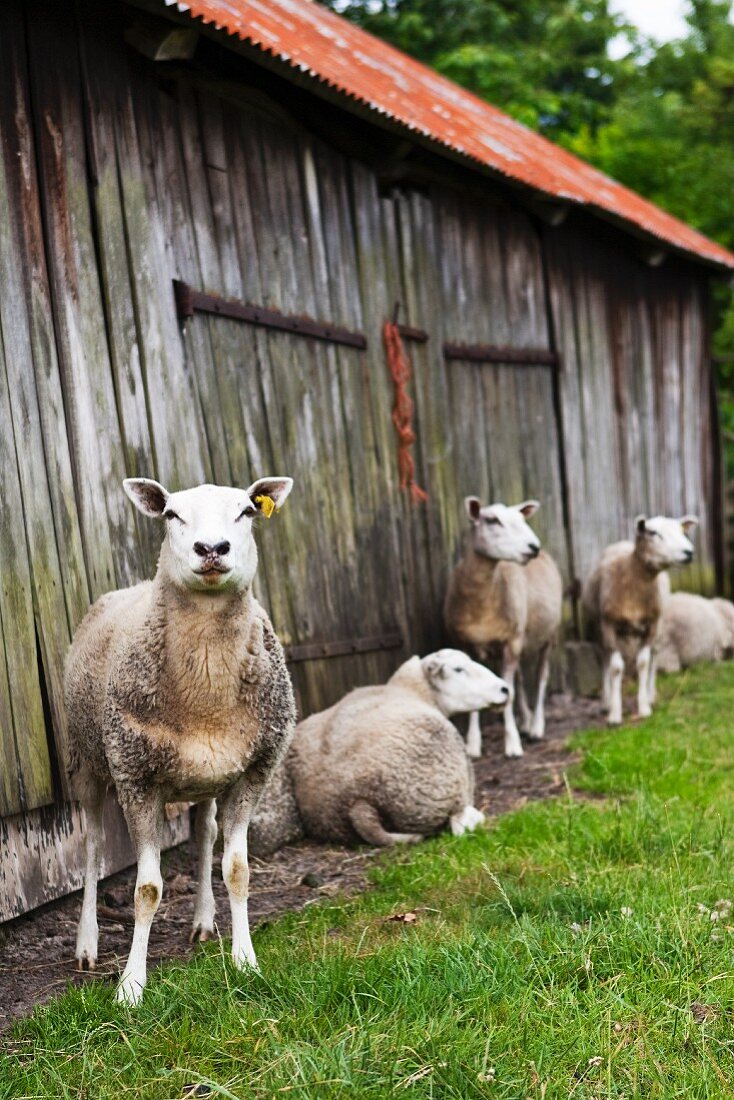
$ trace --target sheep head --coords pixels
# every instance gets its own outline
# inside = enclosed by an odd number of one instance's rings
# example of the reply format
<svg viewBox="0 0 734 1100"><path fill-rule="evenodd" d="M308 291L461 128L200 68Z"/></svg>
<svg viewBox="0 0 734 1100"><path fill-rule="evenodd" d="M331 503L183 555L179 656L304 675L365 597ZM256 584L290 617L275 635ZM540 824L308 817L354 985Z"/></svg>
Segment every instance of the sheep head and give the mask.
<svg viewBox="0 0 734 1100"><path fill-rule="evenodd" d="M635 519L636 553L650 571L659 572L673 565L686 564L693 559L694 547L690 537L698 523L696 516L687 515L678 519L662 516L647 518L641 515Z"/></svg>
<svg viewBox="0 0 734 1100"><path fill-rule="evenodd" d="M156 481L145 478L128 478L123 483L124 491L144 516L163 520L167 526L158 567L174 585L192 591L215 593L236 592L249 588L256 572L258 557L252 529L253 520L262 514L268 517L281 506L291 491L293 481L287 477L258 478L247 490L213 485L203 485L177 492L170 492Z"/></svg>
<svg viewBox="0 0 734 1100"><path fill-rule="evenodd" d="M471 496L465 499L465 507L469 519L472 544L475 553L492 560L517 562L524 565L537 556L540 550L540 541L526 522L540 507L539 502L530 500L514 506L498 503L482 506L479 498Z"/></svg>

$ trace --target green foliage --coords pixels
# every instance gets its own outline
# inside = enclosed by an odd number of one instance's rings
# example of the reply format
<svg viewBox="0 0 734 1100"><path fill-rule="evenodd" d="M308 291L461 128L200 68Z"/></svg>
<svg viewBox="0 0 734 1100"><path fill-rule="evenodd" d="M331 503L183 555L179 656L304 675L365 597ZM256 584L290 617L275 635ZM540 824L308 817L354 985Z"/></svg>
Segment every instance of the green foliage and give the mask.
<svg viewBox="0 0 734 1100"><path fill-rule="evenodd" d="M727 247L734 248L734 27L730 20L732 0L689 0L688 31L682 39L661 45L648 41L610 12L608 0L330 0L331 6L561 144ZM728 285L715 288L714 349L716 355L734 357L734 298ZM734 477L734 361L720 367L721 414L729 453L729 474ZM629 42L629 52L621 60L609 58L609 45L622 31Z"/></svg>
<svg viewBox="0 0 734 1100"><path fill-rule="evenodd" d="M331 6L347 17L502 108L527 125L540 129L551 136L588 127L593 131L604 118L617 95L617 89L633 71L632 59L611 60L607 48L610 40L625 29L634 41L635 31L609 10L608 0L346 0L333 0Z"/></svg>
<svg viewBox="0 0 734 1100"><path fill-rule="evenodd" d="M730 1027L734 993L732 881L734 786L730 723L734 665L703 668L662 682L663 703L652 719L613 731L592 731L573 739L584 758L570 779L590 797L569 797L527 807L468 837L442 836L417 848L382 856L370 892L350 899L330 898L256 932L262 975L234 971L221 944L205 945L188 965L174 964L153 973L141 1007L132 1011L115 1006L110 986L90 981L15 1026L0 1060L0 1098L169 1099L198 1083L201 1095L247 1099L285 1095L304 1100L387 1097L497 1098L729 1097L734 1069ZM385 919L406 909L418 912L413 924Z"/></svg>

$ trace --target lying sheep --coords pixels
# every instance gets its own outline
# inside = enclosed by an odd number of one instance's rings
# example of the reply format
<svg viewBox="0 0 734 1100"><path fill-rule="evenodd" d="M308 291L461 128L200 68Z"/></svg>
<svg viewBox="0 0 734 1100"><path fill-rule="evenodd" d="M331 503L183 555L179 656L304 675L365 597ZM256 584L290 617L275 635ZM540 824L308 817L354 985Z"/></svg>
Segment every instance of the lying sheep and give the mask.
<svg viewBox="0 0 734 1100"><path fill-rule="evenodd" d="M510 690L498 677L457 650L444 649L423 658L413 657L402 665L385 685L357 688L328 710L314 715L299 724L290 749L254 819L251 832L252 852L267 854L280 842L293 839L299 815L303 832L319 840L348 843L361 841L378 846L417 841L448 826L456 836L473 829L484 817L473 805L473 773L460 736L448 716L505 703ZM276 802L282 808L279 822L271 809Z"/></svg>
<svg viewBox="0 0 734 1100"><path fill-rule="evenodd" d="M150 928L161 899L160 852L165 803L180 800L199 802L197 830L200 876L191 937L204 939L214 933L214 899L211 886L212 849L216 835L216 798L221 798L224 839L223 870L232 912L232 955L237 966L257 966L249 931L247 829L256 803L272 771L287 748L295 723L294 698L281 647L265 612L252 595L251 587L257 566L257 551L252 532L252 518L280 506L293 487L290 478L263 478L244 490L207 485L171 494L154 480L126 479L124 489L143 516L164 519L166 529L155 579L102 597L91 609L76 633L66 664L65 688L73 761L72 780L87 821L85 889L75 951L80 968L96 966L98 938L96 896L103 839L102 808L106 785L114 782L136 852L135 925L131 950L117 991L117 1000L136 1004L146 983L146 954Z"/></svg>
<svg viewBox="0 0 734 1100"><path fill-rule="evenodd" d="M538 501L528 501L511 507L498 503L483 507L478 497L467 497L465 502L470 528L463 556L450 577L444 608L446 626L452 639L484 662L496 649L501 652L501 675L510 688L510 696L504 710L505 756L522 757L523 751L513 707L515 678L522 655L539 653L537 700L531 717L520 678L518 696L521 724L533 739L543 738L545 730L544 705L552 648L557 636L562 614L562 580L554 561L540 546L540 541L525 521L539 509ZM472 758L481 756L481 735L479 716L475 711L470 717L466 750Z"/></svg>
<svg viewBox="0 0 734 1100"><path fill-rule="evenodd" d="M699 595L685 592L675 592L665 601L660 622L656 664L658 669L665 672L674 672L700 662L719 662L730 653L734 645L734 606L730 601L721 599L707 599Z"/></svg>
<svg viewBox="0 0 734 1100"><path fill-rule="evenodd" d="M692 515L676 519L659 516L647 519L640 515L635 522L636 533L635 542L624 541L608 546L584 587L583 602L590 615L599 622L604 665L603 684L603 700L610 725L619 725L622 719L622 680L626 665L635 664L638 677L638 713L640 717L650 716L655 699L656 650L659 622L669 585L664 573L670 566L691 562L694 547L688 536L698 522Z"/></svg>

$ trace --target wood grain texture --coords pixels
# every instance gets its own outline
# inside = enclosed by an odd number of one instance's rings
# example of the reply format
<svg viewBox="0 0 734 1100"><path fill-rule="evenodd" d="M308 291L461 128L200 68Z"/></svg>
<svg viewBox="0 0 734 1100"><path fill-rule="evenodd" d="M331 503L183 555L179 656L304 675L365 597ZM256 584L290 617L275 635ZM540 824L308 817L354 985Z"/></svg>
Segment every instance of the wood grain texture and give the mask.
<svg viewBox="0 0 734 1100"><path fill-rule="evenodd" d="M297 92L270 99L251 64L221 75L203 52L194 65L155 64L123 46L128 8L79 0L73 16L48 0L10 0L0 8L0 433L0 567L0 817L65 796L51 784L54 757L63 779L68 748L60 698L65 645L92 597L153 573L161 533L155 524L136 520L119 486L126 474L153 475L174 489L206 481L243 486L268 473L294 476L295 490L278 518L259 525L260 566L255 586L285 643L297 647L398 632L404 647L301 661L292 668L302 714L326 707L357 684L384 680L404 657L445 643L441 610L446 580L466 528L464 496L511 502L534 496L543 503L534 525L568 580L584 576L604 545L627 534L636 512L696 512L702 518L698 560L675 581L708 592L713 581L715 497L705 280L676 258L653 272L609 233L598 238L574 215L558 228L541 227L512 196L467 194L440 184L387 189L367 161L350 158L310 131ZM367 348L336 346L201 313L180 325L171 288L174 277L212 293L365 332ZM430 495L417 507L399 490L392 411L394 392L381 332L398 303L400 322L428 333L426 342L405 342L413 370L416 479ZM444 360L445 343L557 351L559 366ZM57 843L53 814L33 819L59 858L56 883L76 881ZM51 711L44 727L43 686Z"/></svg>

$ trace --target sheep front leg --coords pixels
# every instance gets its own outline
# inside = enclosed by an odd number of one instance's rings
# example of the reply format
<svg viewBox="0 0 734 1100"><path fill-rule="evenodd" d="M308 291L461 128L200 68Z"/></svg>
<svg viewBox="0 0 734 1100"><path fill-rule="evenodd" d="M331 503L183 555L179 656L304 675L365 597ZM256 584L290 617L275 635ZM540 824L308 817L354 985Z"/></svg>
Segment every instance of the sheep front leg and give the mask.
<svg viewBox="0 0 734 1100"><path fill-rule="evenodd" d="M247 835L250 820L267 777L245 773L228 796L224 806L223 817L224 849L222 863L222 873L229 894L232 922L232 957L235 965L242 969L249 965L257 970L258 966L251 939L248 914L249 876Z"/></svg>
<svg viewBox="0 0 734 1100"><path fill-rule="evenodd" d="M479 712L474 711L470 713L466 739L466 749L468 758L479 759L482 754L482 739Z"/></svg>
<svg viewBox="0 0 734 1100"><path fill-rule="evenodd" d="M643 718L652 715L652 710L649 693L650 685L650 671L652 660L652 653L650 645L644 645L637 657L638 691L638 715Z"/></svg>
<svg viewBox="0 0 734 1100"><path fill-rule="evenodd" d="M509 687L509 696L503 712L505 731L505 739L504 752L506 757L522 757L523 751L520 736L514 714L514 703L515 693L514 684L519 662L519 656L510 645L505 645L503 653L503 659L502 678Z"/></svg>
<svg viewBox="0 0 734 1100"><path fill-rule="evenodd" d="M85 782L85 789L81 797L86 823L85 848L85 872L84 891L81 912L77 932L75 956L79 970L95 970L98 950L97 890L104 839L103 810L104 800L104 787L91 778Z"/></svg>
<svg viewBox="0 0 734 1100"><path fill-rule="evenodd" d="M190 942L205 941L214 935L215 903L212 885L213 850L217 834L216 812L217 808L215 800L211 799L198 804L196 812L196 835L198 862L198 879L197 894Z"/></svg>
<svg viewBox="0 0 734 1100"><path fill-rule="evenodd" d="M622 684L625 665L622 655L617 649L607 655L607 671L605 675L608 686L608 714L607 721L609 725L620 725L622 721Z"/></svg>
<svg viewBox="0 0 734 1100"><path fill-rule="evenodd" d="M530 729L530 736L534 739L543 739L545 731L545 719L544 708L545 698L550 671L551 643L547 643L541 651L539 662L538 682L536 702Z"/></svg>
<svg viewBox="0 0 734 1100"><path fill-rule="evenodd" d="M657 652L653 649L651 652L649 671L649 689L648 687L649 702L651 707L655 705L657 697L656 675L657 673Z"/></svg>
<svg viewBox="0 0 734 1100"><path fill-rule="evenodd" d="M120 798L137 856L137 874L134 898L135 922L132 945L116 995L116 1001L133 1005L140 1001L147 979L147 952L150 929L161 900L163 883L160 868L160 856L164 816L164 803L155 791L141 798Z"/></svg>

